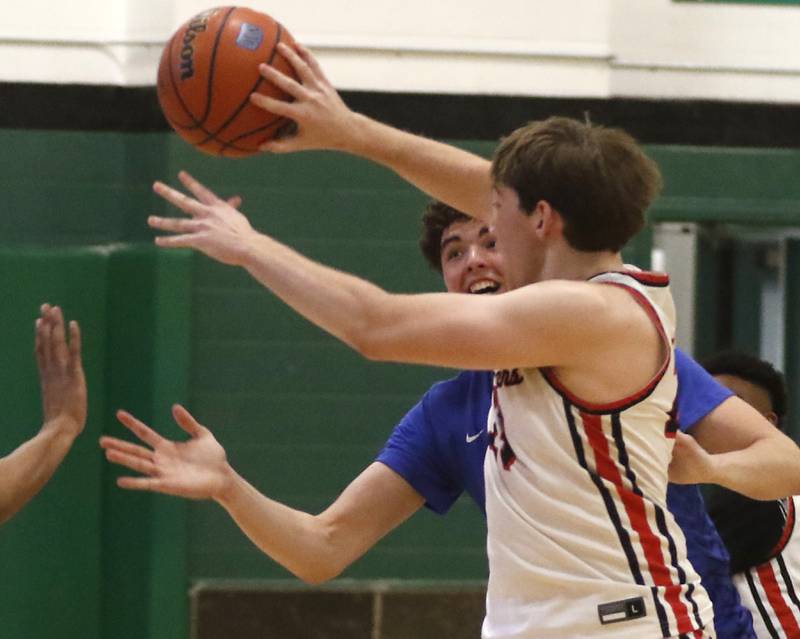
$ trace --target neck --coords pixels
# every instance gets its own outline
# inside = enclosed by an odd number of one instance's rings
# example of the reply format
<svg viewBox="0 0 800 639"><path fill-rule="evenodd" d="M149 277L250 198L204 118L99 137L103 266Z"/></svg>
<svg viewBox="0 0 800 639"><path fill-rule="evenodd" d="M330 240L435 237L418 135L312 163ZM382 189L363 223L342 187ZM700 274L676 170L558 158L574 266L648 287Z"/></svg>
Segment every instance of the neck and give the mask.
<svg viewBox="0 0 800 639"><path fill-rule="evenodd" d="M625 266L620 253L612 253L607 251L595 252L578 251L568 246L562 246L555 254L549 255L545 262L541 275L540 280L556 279L577 280L582 281L602 272L620 270Z"/></svg>

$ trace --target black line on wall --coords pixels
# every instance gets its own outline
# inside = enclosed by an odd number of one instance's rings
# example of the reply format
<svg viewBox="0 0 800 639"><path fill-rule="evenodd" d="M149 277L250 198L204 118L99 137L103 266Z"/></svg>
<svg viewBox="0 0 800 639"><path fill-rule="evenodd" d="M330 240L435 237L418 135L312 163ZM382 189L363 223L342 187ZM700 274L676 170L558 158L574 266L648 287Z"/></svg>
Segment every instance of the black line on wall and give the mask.
<svg viewBox="0 0 800 639"><path fill-rule="evenodd" d="M341 95L356 110L404 129L437 138L495 140L527 121L559 114L583 119L587 114L594 123L624 127L644 143L800 148L800 104L743 103L702 100L591 99L363 92L345 92ZM0 83L0 128L149 132L170 130L159 109L154 87L131 87L18 83Z"/></svg>

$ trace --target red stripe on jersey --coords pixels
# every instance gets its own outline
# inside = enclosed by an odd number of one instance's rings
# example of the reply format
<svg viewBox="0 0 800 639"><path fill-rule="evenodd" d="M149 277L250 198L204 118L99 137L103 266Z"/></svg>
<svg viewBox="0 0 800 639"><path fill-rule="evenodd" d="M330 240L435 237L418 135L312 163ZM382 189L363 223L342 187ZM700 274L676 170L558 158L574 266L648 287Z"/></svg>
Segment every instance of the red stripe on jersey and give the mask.
<svg viewBox="0 0 800 639"><path fill-rule="evenodd" d="M648 569L654 584L664 589L664 595L677 621L679 634L686 634L694 631L688 607L680 600L681 584L674 583L664 558L659 538L653 532L647 518L644 499L630 488L624 486L622 477L617 466L611 457L608 442L603 431L600 416L581 412L581 418L590 444L594 453L596 470L600 477L612 483L621 499L630 522L640 541L648 565Z"/></svg>
<svg viewBox="0 0 800 639"><path fill-rule="evenodd" d="M581 399L571 393L558 379L552 368L547 367L539 369L547 381L559 394L581 410L593 413L603 413L618 412L626 409L643 400L651 394L663 377L669 365L672 355L671 346L672 342L668 337L657 313L650 301L639 291L625 284L614 282L596 282L600 284L615 286L626 290L645 311L655 326L667 349L667 355L659 370L643 389L620 400L603 404L588 402Z"/></svg>
<svg viewBox="0 0 800 639"><path fill-rule="evenodd" d="M783 551L793 531L795 523L795 517L794 500L790 497L788 501L787 515L782 534L776 545L769 554L770 559L771 558L775 557Z"/></svg>
<svg viewBox="0 0 800 639"><path fill-rule="evenodd" d="M755 568L759 579L777 620L788 637L800 637L800 627L794 615L791 611L782 594L773 569L772 564L769 562Z"/></svg>

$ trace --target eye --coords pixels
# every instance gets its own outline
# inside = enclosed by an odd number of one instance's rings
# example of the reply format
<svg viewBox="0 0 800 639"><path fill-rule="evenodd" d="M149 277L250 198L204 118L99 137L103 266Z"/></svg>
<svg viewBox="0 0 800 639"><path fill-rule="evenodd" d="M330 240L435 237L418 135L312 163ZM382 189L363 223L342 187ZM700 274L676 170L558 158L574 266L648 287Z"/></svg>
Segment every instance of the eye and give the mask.
<svg viewBox="0 0 800 639"><path fill-rule="evenodd" d="M461 256L463 252L462 252L461 248L454 247L447 250L445 254L445 260L450 261L457 258Z"/></svg>
<svg viewBox="0 0 800 639"><path fill-rule="evenodd" d="M495 249L496 247L496 239L492 238L486 242L486 248L491 249Z"/></svg>

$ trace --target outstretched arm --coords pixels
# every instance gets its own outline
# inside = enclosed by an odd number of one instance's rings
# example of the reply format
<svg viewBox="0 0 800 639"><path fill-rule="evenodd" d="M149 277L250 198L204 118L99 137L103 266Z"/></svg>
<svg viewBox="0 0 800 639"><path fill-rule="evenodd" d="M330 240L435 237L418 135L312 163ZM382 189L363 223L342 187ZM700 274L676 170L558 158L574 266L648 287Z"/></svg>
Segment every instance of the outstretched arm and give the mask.
<svg viewBox="0 0 800 639"><path fill-rule="evenodd" d="M198 423L184 407L174 406L173 411L174 420L191 436L185 443L167 440L126 412L120 411L117 418L147 446L130 443L111 437L103 437L100 442L109 461L141 473L143 477L121 477L117 484L124 488L157 492L196 499L212 499L224 507L243 532L266 554L307 583L320 583L336 576L373 546L380 539L422 507L423 499L404 479L382 464L374 462L352 482L332 505L319 515L312 515L289 507L266 497L234 471L227 461L225 451L208 429Z"/></svg>
<svg viewBox="0 0 800 639"><path fill-rule="evenodd" d="M155 238L158 246L193 248L221 262L242 267L296 311L370 359L484 370L519 367L562 366L587 367L588 360L605 374L608 370L610 344L618 354L620 345L638 354L656 339L651 322L626 291L614 287L560 280L543 282L492 297L450 293L407 295L391 294L362 279L312 261L266 235L256 232L244 216L184 172L179 177L194 199L159 182L154 185L155 192L188 214L190 218L149 217L149 225L174 234ZM649 367L643 376L653 376ZM641 357L636 362L649 366Z"/></svg>
<svg viewBox="0 0 800 639"><path fill-rule="evenodd" d="M693 437L679 432L670 469L670 480L679 483L714 483L752 498L762 500L776 499L792 494L800 494L800 448L752 407L736 396L727 399L698 423L692 431Z"/></svg>
<svg viewBox="0 0 800 639"><path fill-rule="evenodd" d="M43 423L39 433L0 460L0 523L7 521L41 490L69 451L74 440L83 429L86 419L87 394L81 359L81 342L78 324L74 321L69 324L69 342L66 337L63 316L60 308L44 304L41 309L41 316L36 322L35 352L39 371L43 405Z"/></svg>
<svg viewBox="0 0 800 639"><path fill-rule="evenodd" d="M280 43L279 52L287 58L297 72L300 82L265 64L259 68L263 76L295 99L289 102L254 93L251 97L252 103L266 110L293 120L297 125L296 135L266 143L261 149L276 153L315 149L339 150L366 158L389 168L424 192L474 217L488 220L491 185L490 164L486 159L458 148L393 128L350 110L326 77L318 62L308 50L300 45L295 49Z"/></svg>

